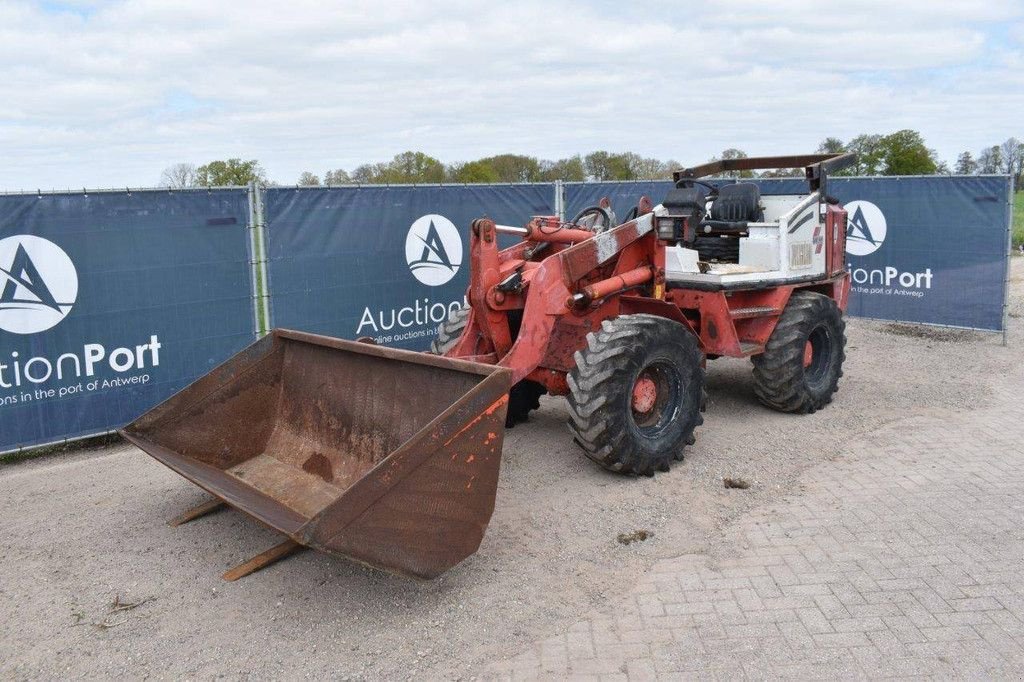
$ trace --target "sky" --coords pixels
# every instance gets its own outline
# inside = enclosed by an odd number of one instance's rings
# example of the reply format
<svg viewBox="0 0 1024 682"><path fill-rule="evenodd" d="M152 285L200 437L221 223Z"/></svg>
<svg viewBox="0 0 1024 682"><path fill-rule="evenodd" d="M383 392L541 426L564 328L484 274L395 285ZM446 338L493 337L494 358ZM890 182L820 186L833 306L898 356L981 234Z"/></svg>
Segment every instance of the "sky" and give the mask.
<svg viewBox="0 0 1024 682"><path fill-rule="evenodd" d="M628 3L620 0L483 2L309 1L227 3L208 0L112 2L82 0L34 2L0 0L0 191L157 186L163 169L178 162L202 163L232 157L259 160L273 182L293 184L304 170L316 173L389 159L403 150L420 150L448 163L508 152L553 159L597 149L634 152L690 165L708 160L728 146L754 155L812 152L823 138L917 128L942 159L952 162L962 150L978 151L1013 136L1024 139L1024 0L867 0L852 2L809 0L717 0Z"/></svg>

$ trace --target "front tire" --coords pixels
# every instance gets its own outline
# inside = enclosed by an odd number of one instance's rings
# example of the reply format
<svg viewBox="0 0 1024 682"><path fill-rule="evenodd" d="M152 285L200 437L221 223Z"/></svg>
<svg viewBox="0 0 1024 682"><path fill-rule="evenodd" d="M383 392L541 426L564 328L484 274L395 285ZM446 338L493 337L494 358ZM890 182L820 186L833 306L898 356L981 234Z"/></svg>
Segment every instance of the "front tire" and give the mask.
<svg viewBox="0 0 1024 682"><path fill-rule="evenodd" d="M456 346L468 322L471 309L467 305L450 313L447 319L437 327L435 338L431 343L430 352L436 355L444 355Z"/></svg>
<svg viewBox="0 0 1024 682"><path fill-rule="evenodd" d="M812 413L830 403L837 389L845 356L845 322L837 305L830 297L811 291L796 291L792 295L767 344L764 353L753 357L756 396L764 405L780 411L794 413Z"/></svg>
<svg viewBox="0 0 1024 682"><path fill-rule="evenodd" d="M704 421L700 413L704 381L701 352L695 337L684 325L665 318L642 314L622 316L602 322L601 330L587 334L587 347L575 353L576 366L568 375L569 393L570 430L587 456L606 469L620 473L651 476L656 471L668 471L672 460L682 460L684 446L694 443L694 429Z"/></svg>

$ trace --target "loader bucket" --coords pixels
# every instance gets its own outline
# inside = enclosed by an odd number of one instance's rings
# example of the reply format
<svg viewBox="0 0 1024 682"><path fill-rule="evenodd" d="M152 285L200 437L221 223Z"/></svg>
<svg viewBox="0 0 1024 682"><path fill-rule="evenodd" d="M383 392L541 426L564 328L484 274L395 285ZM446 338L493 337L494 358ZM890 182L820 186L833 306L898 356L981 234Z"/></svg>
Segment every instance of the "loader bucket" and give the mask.
<svg viewBox="0 0 1024 682"><path fill-rule="evenodd" d="M162 463L231 505L304 545L388 571L432 579L478 550L494 506L511 372L493 366L285 330L276 330L126 427L121 434Z"/></svg>

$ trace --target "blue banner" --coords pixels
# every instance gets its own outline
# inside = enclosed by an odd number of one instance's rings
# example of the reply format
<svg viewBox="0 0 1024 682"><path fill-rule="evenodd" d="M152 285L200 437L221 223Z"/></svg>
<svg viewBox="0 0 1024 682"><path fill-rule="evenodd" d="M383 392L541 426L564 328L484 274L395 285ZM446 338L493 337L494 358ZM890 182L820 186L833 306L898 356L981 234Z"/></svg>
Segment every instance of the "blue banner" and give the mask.
<svg viewBox="0 0 1024 682"><path fill-rule="evenodd" d="M853 282L848 311L853 316L1000 331L1003 327L1011 185L1008 176L932 176L918 177L830 178L826 190L845 204L849 213L847 252ZM602 197L608 197L620 220L645 194L657 205L673 185L668 182L565 183L566 219L570 219L582 208L597 204ZM763 194L803 194L809 190L805 179L755 179Z"/></svg>
<svg viewBox="0 0 1024 682"><path fill-rule="evenodd" d="M416 350L428 348L438 324L454 309L462 305L468 283L470 223L477 218L488 216L500 224L521 226L535 214L553 215L554 187L551 183L518 185L386 186L268 189L263 192L272 325L345 338L371 337L381 344Z"/></svg>
<svg viewBox="0 0 1024 682"><path fill-rule="evenodd" d="M848 212L847 253L853 279L849 313L854 316L1001 331L1007 278L1007 233L1009 220L1011 187L1009 177L935 176L836 179L830 182L829 191L843 202Z"/></svg>
<svg viewBox="0 0 1024 682"><path fill-rule="evenodd" d="M254 339L248 227L249 205L246 190L113 192L0 196L0 452L112 430L124 425L206 372Z"/></svg>

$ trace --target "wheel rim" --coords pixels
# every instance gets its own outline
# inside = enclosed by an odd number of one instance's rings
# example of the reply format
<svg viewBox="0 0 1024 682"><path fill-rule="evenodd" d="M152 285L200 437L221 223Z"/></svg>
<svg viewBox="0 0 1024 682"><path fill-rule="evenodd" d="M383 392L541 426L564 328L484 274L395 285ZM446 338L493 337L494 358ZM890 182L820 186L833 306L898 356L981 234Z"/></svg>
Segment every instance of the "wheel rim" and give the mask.
<svg viewBox="0 0 1024 682"><path fill-rule="evenodd" d="M813 388L819 387L827 381L832 361L833 349L832 336L831 332L827 326L818 326L812 330L805 345L804 358L804 373L806 382Z"/></svg>
<svg viewBox="0 0 1024 682"><path fill-rule="evenodd" d="M656 437L672 422L679 408L680 383L676 369L666 362L656 362L642 369L634 381L630 397L630 405L633 422L642 435L649 437Z"/></svg>

